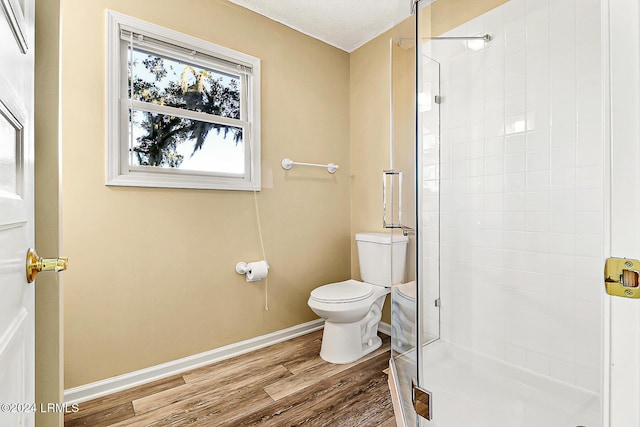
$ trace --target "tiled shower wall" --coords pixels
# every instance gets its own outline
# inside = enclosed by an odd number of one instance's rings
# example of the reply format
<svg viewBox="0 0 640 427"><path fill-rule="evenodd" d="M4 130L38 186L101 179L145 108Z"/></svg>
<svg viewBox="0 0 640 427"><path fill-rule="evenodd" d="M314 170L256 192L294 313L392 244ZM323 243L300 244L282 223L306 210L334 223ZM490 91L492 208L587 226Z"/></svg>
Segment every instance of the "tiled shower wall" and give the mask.
<svg viewBox="0 0 640 427"><path fill-rule="evenodd" d="M513 0L446 34L462 36L490 34L494 40L476 52L460 41L431 41L430 56L441 64L441 126L439 199L437 195L438 162L430 161L438 152L425 141L423 224L433 230L440 221L440 244L426 242L425 268L435 270L433 259L440 258L441 338L485 354L580 387L598 392L600 385L602 268L603 264L603 163L600 4L598 0Z"/></svg>

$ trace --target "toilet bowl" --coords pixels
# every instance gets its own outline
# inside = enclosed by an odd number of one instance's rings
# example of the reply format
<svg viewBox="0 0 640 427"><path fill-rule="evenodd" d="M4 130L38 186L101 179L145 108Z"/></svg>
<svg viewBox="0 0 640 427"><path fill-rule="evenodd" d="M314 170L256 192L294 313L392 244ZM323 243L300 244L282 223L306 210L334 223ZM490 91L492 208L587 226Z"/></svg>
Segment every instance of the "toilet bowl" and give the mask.
<svg viewBox="0 0 640 427"><path fill-rule="evenodd" d="M377 335L377 328L385 298L391 289L353 280L348 280L322 286L313 290L309 299L308 304L317 315L325 319L322 344L320 355L326 361L339 364L350 363L373 351L381 346L381 339Z"/></svg>
<svg viewBox="0 0 640 427"><path fill-rule="evenodd" d="M320 356L328 362L340 364L351 363L380 347L382 342L376 333L381 316L381 311L392 283L400 283L403 279L406 256L406 249L408 238L384 233L357 233L356 237L362 281L350 280L323 285L312 291L308 301L309 307L320 317L325 319L324 329Z"/></svg>

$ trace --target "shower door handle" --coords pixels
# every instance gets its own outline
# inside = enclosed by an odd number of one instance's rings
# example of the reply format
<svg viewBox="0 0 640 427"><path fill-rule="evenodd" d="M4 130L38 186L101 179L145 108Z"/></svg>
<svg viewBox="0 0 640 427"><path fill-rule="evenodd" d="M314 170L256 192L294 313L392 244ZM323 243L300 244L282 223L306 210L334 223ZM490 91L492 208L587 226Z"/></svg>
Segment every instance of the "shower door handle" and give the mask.
<svg viewBox="0 0 640 427"><path fill-rule="evenodd" d="M402 171L398 170L383 170L383 183L382 187L383 195L382 201L383 219L383 228L404 228L402 224ZM397 199L397 204L394 204L394 199Z"/></svg>
<svg viewBox="0 0 640 427"><path fill-rule="evenodd" d="M396 170L383 170L383 228L389 228L402 229L403 234L404 236L415 235L415 229L402 224L402 171ZM394 205L395 194L397 194L397 205ZM394 211L397 211L397 220L394 220ZM394 185L397 180L397 187ZM387 217L391 214L391 218ZM389 180L389 185L386 184Z"/></svg>

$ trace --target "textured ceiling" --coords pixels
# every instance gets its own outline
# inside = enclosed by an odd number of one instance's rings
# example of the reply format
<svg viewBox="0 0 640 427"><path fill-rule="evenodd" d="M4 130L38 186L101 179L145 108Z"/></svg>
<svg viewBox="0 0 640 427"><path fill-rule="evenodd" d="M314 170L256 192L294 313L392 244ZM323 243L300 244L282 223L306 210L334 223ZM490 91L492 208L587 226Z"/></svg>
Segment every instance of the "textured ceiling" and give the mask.
<svg viewBox="0 0 640 427"><path fill-rule="evenodd" d="M411 0L230 0L230 1L315 38L346 51L350 52L397 24L411 15Z"/></svg>

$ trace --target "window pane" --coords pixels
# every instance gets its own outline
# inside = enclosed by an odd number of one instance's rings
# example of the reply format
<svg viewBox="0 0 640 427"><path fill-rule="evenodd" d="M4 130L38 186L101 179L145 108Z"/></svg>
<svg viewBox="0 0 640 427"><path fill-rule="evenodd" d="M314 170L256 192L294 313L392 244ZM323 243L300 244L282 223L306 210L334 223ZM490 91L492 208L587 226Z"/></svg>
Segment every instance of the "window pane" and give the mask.
<svg viewBox="0 0 640 427"><path fill-rule="evenodd" d="M133 96L134 100L147 102L211 114L230 118L241 119L240 96L240 77L167 58L156 54L147 52L134 48L133 61ZM130 87L127 94L130 96Z"/></svg>
<svg viewBox="0 0 640 427"><path fill-rule="evenodd" d="M130 129L133 133L133 137L130 143L130 166L146 166L184 170L220 173L245 174L245 162L243 136L243 128L210 123L173 116L136 110L133 114L134 123Z"/></svg>

